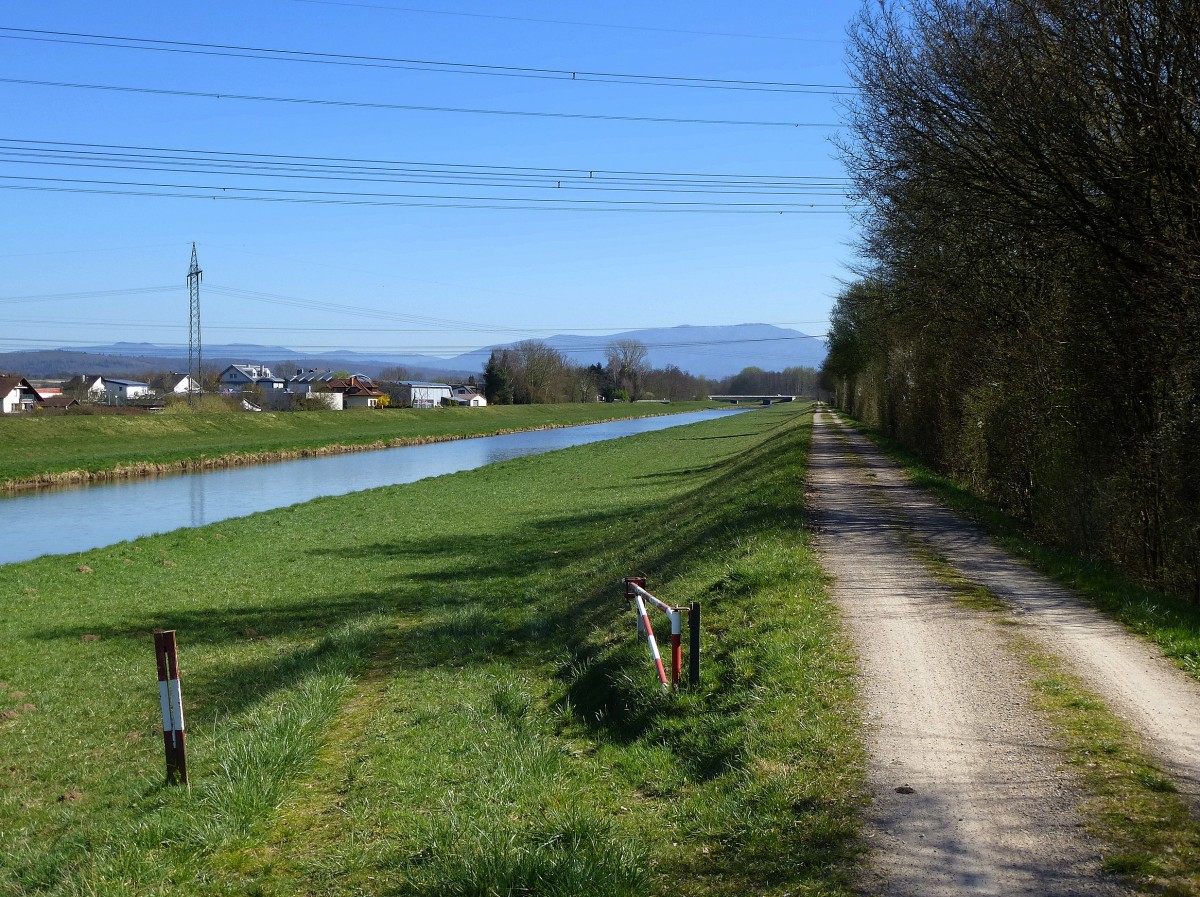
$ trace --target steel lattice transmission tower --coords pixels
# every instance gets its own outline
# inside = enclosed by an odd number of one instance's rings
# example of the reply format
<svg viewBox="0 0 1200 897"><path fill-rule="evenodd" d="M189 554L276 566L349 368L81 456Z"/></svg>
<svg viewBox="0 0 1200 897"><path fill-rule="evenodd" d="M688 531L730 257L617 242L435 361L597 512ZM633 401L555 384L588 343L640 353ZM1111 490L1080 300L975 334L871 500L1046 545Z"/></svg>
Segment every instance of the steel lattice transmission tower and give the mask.
<svg viewBox="0 0 1200 897"><path fill-rule="evenodd" d="M202 271L198 264L196 246L193 242L189 271L187 277L190 304L189 319L189 360L188 375L201 393L202 391L202 352L200 302L200 284L202 280ZM189 403L195 394L194 390L189 389Z"/></svg>

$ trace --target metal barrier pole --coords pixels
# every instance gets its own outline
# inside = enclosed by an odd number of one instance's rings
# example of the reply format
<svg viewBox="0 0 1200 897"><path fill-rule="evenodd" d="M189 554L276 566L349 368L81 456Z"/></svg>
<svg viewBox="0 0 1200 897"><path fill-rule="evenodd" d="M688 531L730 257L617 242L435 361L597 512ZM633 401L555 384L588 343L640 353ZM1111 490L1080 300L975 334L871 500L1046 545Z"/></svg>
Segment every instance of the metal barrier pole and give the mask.
<svg viewBox="0 0 1200 897"><path fill-rule="evenodd" d="M700 638L701 606L699 601L695 601L690 604L689 615L689 685L693 687L698 686L700 679Z"/></svg>
<svg viewBox="0 0 1200 897"><path fill-rule="evenodd" d="M627 577L624 579L625 587L625 596L628 604L632 607L632 600L635 594L635 590L638 586L644 590L646 585L646 579L643 577ZM641 616L638 616L637 623L639 636L645 636L646 632L643 625Z"/></svg>
<svg viewBox="0 0 1200 897"><path fill-rule="evenodd" d="M661 657L645 605L642 600L641 595L635 591L633 595L641 621L647 635L647 639L657 672L664 690L669 690L668 682Z"/></svg>
<svg viewBox="0 0 1200 897"><path fill-rule="evenodd" d="M168 784L188 784L185 736L175 630L159 631L154 633L165 751L167 779Z"/></svg>
<svg viewBox="0 0 1200 897"><path fill-rule="evenodd" d="M678 688L680 682L682 669L681 632L682 613L679 608L675 608L669 613L671 624L672 666L672 686Z"/></svg>

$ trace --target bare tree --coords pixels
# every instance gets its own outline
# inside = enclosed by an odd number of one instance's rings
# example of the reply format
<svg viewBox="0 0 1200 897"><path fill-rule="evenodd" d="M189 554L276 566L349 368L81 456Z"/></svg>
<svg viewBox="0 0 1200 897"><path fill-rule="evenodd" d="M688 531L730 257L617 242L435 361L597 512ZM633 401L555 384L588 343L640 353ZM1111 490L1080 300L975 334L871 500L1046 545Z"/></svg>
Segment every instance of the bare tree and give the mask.
<svg viewBox="0 0 1200 897"><path fill-rule="evenodd" d="M621 339L611 343L604 349L609 374L619 387L627 391L631 399L638 399L643 392L646 375L650 369L648 357L648 348L644 343L633 339Z"/></svg>

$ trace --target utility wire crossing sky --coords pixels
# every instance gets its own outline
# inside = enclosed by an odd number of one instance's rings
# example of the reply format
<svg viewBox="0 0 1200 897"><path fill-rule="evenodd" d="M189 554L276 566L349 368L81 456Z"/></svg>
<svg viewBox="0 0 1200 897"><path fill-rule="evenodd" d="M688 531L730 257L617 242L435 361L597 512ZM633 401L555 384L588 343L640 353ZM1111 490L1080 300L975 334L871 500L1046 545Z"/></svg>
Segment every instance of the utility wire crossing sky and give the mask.
<svg viewBox="0 0 1200 897"><path fill-rule="evenodd" d="M717 2L556 6L551 19L539 2L457 2L438 9L318 0L265 0L168 9L139 0L114 6L50 1L0 16L0 90L11 112L0 132L0 229L0 306L7 310L0 351L131 341L186 345L189 304L184 277L193 240L208 278L203 289L206 341L263 343L313 351L364 349L454 354L482 344L561 333L603 334L645 327L763 322L823 334L832 302L855 262L851 190L833 143L852 84L843 60L844 32L858 5L838 2L811 9L771 1L736 10ZM364 318L395 327L355 327Z"/></svg>

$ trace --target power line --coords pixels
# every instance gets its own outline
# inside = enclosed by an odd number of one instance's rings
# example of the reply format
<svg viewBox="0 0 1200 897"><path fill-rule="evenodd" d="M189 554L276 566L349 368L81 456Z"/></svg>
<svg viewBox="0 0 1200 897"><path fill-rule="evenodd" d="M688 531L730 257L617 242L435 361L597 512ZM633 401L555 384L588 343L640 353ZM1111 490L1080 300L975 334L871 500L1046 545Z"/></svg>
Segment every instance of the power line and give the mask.
<svg viewBox="0 0 1200 897"><path fill-rule="evenodd" d="M661 179L668 183L701 183L763 185L847 184L852 180L848 176L645 171L596 168L581 168L432 162L419 160L391 160L363 158L244 152L223 150L170 148L153 146L121 145L34 140L19 138L0 138L0 144L11 144L18 148L113 151L207 157L236 161L259 161L284 164L327 166L337 170L394 170L545 179L549 180L628 181L649 182Z"/></svg>
<svg viewBox="0 0 1200 897"><path fill-rule="evenodd" d="M67 151L33 152L0 146L0 161L11 164L146 172L224 175L241 178L268 178L386 184L421 184L464 187L497 187L510 189L623 193L788 196L832 196L846 199L847 193L843 186L818 182L793 184L743 183L730 181L692 182L677 180L626 180L567 177L552 180L542 175L531 178L500 175L421 174L407 171L391 174L382 170L368 170L350 174L347 169L218 160L192 157L92 153L87 151Z"/></svg>
<svg viewBox="0 0 1200 897"><path fill-rule="evenodd" d="M519 196L481 196L465 194L419 194L307 189L237 185L231 186L103 180L84 178L61 178L9 175L0 175L0 180L30 182L177 189L234 191L257 196L270 194L284 197L361 199L384 202L395 200L461 200L483 202L517 202L535 204L561 204L581 206L601 206L617 210L634 210L651 207L704 210L708 208L762 210L775 212L798 209L845 208L848 203L792 202L738 202L707 200L628 199ZM812 195L808 194L781 194L776 192L768 195ZM839 194L815 194L822 197L835 196Z"/></svg>
<svg viewBox="0 0 1200 897"><path fill-rule="evenodd" d="M380 207L439 208L541 211L606 212L677 214L760 214L785 215L848 214L848 207L840 204L792 204L796 208L781 208L764 204L712 204L708 206L657 203L639 206L621 205L616 201L608 201L608 205L566 205L586 200L559 200L555 205L536 205L534 200L459 201L455 202L439 201L385 200L361 198L331 198L309 195L247 195L237 192L251 189L188 185L179 186L85 180L37 178L17 178L6 176L11 180L104 185L111 187L49 186L42 184L0 184L0 189L7 189L74 194L127 196L256 202ZM207 192L178 193L170 190L190 190ZM303 191L271 191L297 193Z"/></svg>
<svg viewBox="0 0 1200 897"><path fill-rule="evenodd" d="M457 345L417 346L396 345L360 347L352 349L330 344L299 344L287 347L258 347L264 349L282 349L286 352L293 353L298 350L363 354L367 352L376 352L392 354L455 353L462 355L481 355L492 351L492 347L465 346ZM796 336L666 342L643 342L648 350L691 348L708 350L712 347L749 344L794 342L818 339L825 335L805 335ZM94 346L95 340L7 337L0 337L0 343L57 344L61 345ZM564 355L590 354L605 351L609 342L572 346L557 349ZM148 355L160 350L186 350L187 343L158 343L141 350ZM129 351L128 347L117 347L123 353Z"/></svg>
<svg viewBox="0 0 1200 897"><path fill-rule="evenodd" d="M169 292L177 291L178 287L174 285L141 287L118 289L50 294L39 294L19 296L0 297L0 303L5 304L67 300L110 298L121 296Z"/></svg>
<svg viewBox="0 0 1200 897"><path fill-rule="evenodd" d="M205 331L223 331L269 333L370 333L381 334L448 333L460 332L463 327L347 327L276 325L224 324L207 322ZM546 339L551 336L584 333L616 334L633 330L667 329L675 325L647 326L622 325L603 327L550 326L537 328L499 327L495 330L481 331L496 334L546 334ZM69 323L73 326L81 327L119 329L123 331L179 331L178 324L112 321L94 321L72 318ZM43 319L6 318L6 323L45 326L63 326L63 320ZM827 324L826 319L800 322L784 322L791 325Z"/></svg>
<svg viewBox="0 0 1200 897"><path fill-rule="evenodd" d="M583 120L705 125L804 128L834 128L840 126L835 123L792 122L767 120L710 119L518 110L506 110L385 103L368 101L255 95L182 90L87 83L48 81L28 79L0 78L0 83L21 85L180 97L324 106L395 111L412 111Z"/></svg>
<svg viewBox="0 0 1200 897"><path fill-rule="evenodd" d="M172 53L327 65L535 79L575 82L608 83L648 86L798 94L836 95L857 91L853 85L846 85L629 73L563 70L532 67L360 55L289 49L218 44L149 38L4 27L0 26L0 39L16 40Z"/></svg>
<svg viewBox="0 0 1200 897"><path fill-rule="evenodd" d="M436 15L560 25L568 26L694 35L698 36L742 38L747 39L813 43L842 43L841 39L815 38L806 38L782 35L769 35L670 28L524 17L407 7L340 0L291 0L316 5L323 5Z"/></svg>

